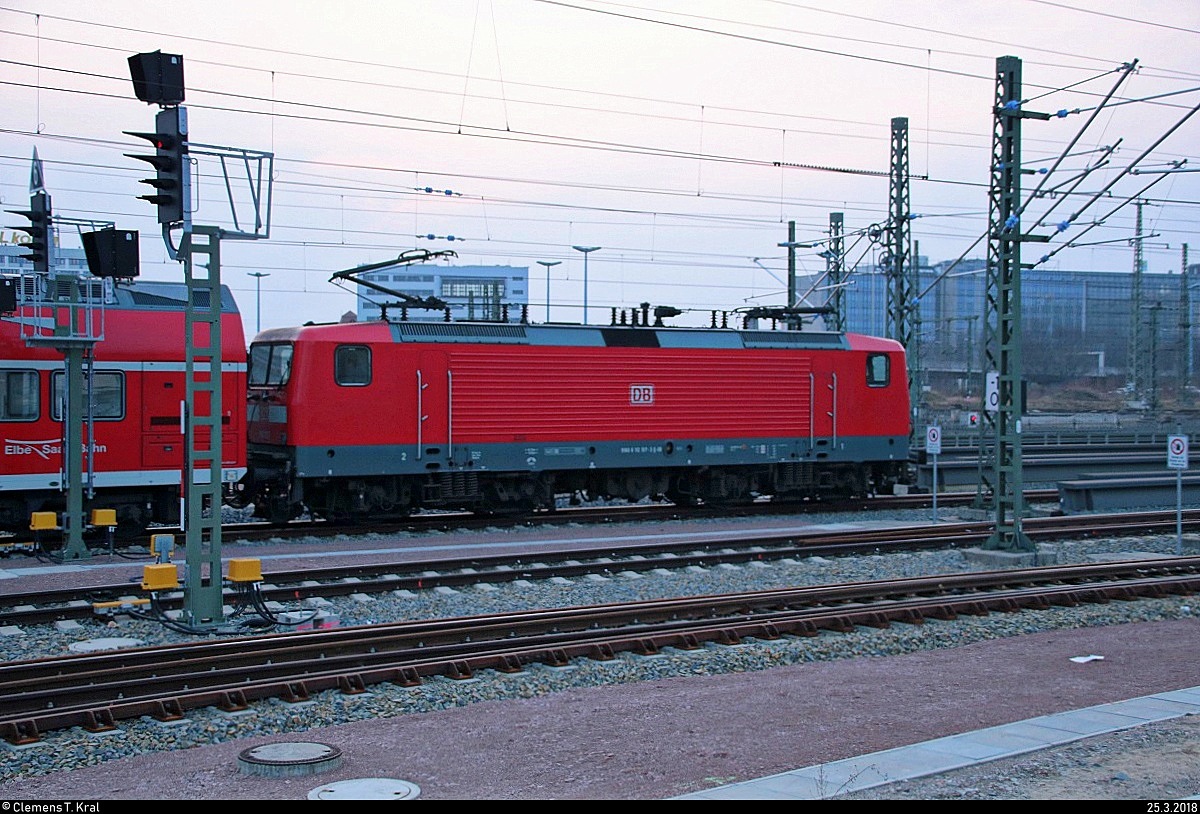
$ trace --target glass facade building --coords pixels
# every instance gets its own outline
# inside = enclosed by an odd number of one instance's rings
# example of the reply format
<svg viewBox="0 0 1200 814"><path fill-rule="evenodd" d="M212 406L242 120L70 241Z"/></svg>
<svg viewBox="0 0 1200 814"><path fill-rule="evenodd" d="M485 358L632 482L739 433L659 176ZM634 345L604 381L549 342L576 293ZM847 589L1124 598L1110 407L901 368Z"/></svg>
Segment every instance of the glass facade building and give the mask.
<svg viewBox="0 0 1200 814"><path fill-rule="evenodd" d="M361 279L419 299L432 297L445 301L449 306L454 321L473 321L478 320L519 322L528 303L528 267L500 266L448 266L422 264L364 273ZM401 299L359 284L356 314L359 321L380 319L385 306L391 319L444 321L446 311L410 306L402 309Z"/></svg>
<svg viewBox="0 0 1200 814"><path fill-rule="evenodd" d="M1023 364L1028 378L1058 379L1091 376L1122 376L1127 374L1133 322L1132 308L1134 277L1132 273L1029 269L1021 272L1021 316ZM947 273L949 262L919 268L921 365L929 375L964 373L979 370L986 277L985 260L966 260ZM1160 378L1183 375L1188 340L1197 348L1196 313L1200 291L1193 287L1185 301L1179 273L1143 273L1141 277L1143 338L1149 345L1142 358L1153 358ZM876 268L857 268L848 277L844 295L847 330L881 336L886 334L888 293L886 274ZM1200 265L1188 267L1191 287L1200 282ZM1187 300L1190 313L1185 315L1180 305Z"/></svg>
<svg viewBox="0 0 1200 814"><path fill-rule="evenodd" d="M0 274L17 275L22 273L31 274L33 270L33 264L20 256L28 251L23 244L25 235L20 232L20 240L16 239L18 233L2 230L0 234ZM53 255L56 271L83 274L89 272L83 248L71 248L56 246Z"/></svg>

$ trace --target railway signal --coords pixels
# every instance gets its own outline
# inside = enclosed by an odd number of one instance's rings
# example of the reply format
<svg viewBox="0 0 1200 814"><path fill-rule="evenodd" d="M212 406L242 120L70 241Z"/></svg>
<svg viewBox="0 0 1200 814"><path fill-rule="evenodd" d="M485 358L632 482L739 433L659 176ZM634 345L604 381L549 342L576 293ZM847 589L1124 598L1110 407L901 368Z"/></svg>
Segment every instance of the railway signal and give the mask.
<svg viewBox="0 0 1200 814"><path fill-rule="evenodd" d="M222 380L210 372L222 369L221 320L219 310L210 306L221 301L220 250L222 236L261 240L269 235L272 167L273 154L207 145L190 140L186 108L181 106L185 96L182 55L156 52L133 54L128 60L135 94L140 101L160 106L153 133L124 132L151 142L155 155L126 154L154 166L156 177L141 180L155 191L140 197L156 206L168 257L183 264L188 306L184 312L186 388L181 403L185 466L181 469L181 521L186 537L187 565L184 593L184 614L187 626L199 630L214 628L224 621L220 514L212 509L220 504L222 469ZM192 222L191 159L202 155L219 157L236 230ZM243 162L254 213L254 232L241 229L226 158ZM131 249L136 240L123 241L119 234L95 237L99 244L111 240L121 249ZM130 265L113 252L114 274L126 274ZM264 177L269 188L264 196L261 188ZM172 232L178 233L178 244L172 241Z"/></svg>
<svg viewBox="0 0 1200 814"><path fill-rule="evenodd" d="M140 275L138 231L110 229L81 233L81 238L89 271L94 277L131 279Z"/></svg>
<svg viewBox="0 0 1200 814"><path fill-rule="evenodd" d="M13 214L21 215L30 221L30 225L15 227L18 231L26 232L31 238L24 246L29 252L20 256L27 260L33 264L35 273L48 274L50 270L50 253L52 214L49 196L43 191L30 196L30 210L8 210Z"/></svg>
<svg viewBox="0 0 1200 814"><path fill-rule="evenodd" d="M154 133L123 131L128 135L135 136L149 141L155 148L155 155L125 154L129 157L148 162L155 168L157 176L139 181L154 188L155 192L137 197L158 206L158 223L168 225L183 222L188 214L186 206L190 198L190 171L187 154L187 124L186 109L178 107L171 107L161 110L156 116Z"/></svg>
<svg viewBox="0 0 1200 814"><path fill-rule="evenodd" d="M166 107L182 103L185 98L185 89L182 54L165 54L160 51L141 53L131 56L127 59L136 97L141 101Z"/></svg>

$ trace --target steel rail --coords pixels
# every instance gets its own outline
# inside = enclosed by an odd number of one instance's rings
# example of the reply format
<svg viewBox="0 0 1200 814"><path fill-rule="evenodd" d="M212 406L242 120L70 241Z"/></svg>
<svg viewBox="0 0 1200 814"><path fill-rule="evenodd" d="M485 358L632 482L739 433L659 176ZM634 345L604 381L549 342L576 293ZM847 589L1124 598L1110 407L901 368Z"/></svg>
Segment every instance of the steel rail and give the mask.
<svg viewBox="0 0 1200 814"><path fill-rule="evenodd" d="M801 528L784 533L723 538L709 541L689 540L603 546L559 551L342 566L265 573L262 591L265 600L283 602L360 593L452 587L526 579L540 579L628 571L775 560L790 557L825 556L945 547L969 547L987 541L992 524L979 521L834 532L811 532ZM0 625L26 625L94 615L93 603L145 597L129 582L87 587L0 595ZM1176 515L1172 511L1027 519L1024 530L1036 540L1175 532ZM159 595L164 608L175 609L183 603L178 591ZM1200 509L1184 512L1185 529L1200 530ZM236 602L237 594L231 588L225 593L230 603Z"/></svg>
<svg viewBox="0 0 1200 814"><path fill-rule="evenodd" d="M252 637L0 664L0 696L7 700L0 718L0 736L15 744L36 740L42 732L77 725L96 732L115 727L117 719L148 715L168 720L200 706L243 707L250 701L273 696L296 702L328 688L354 694L382 681L411 685L434 673L463 679L481 668L515 671L532 662L562 664L574 657L609 658L622 651L653 653L664 647L699 647L703 642L736 643L748 637L771 639L785 634L812 635L821 629L848 631L859 625L885 626L893 622L918 623L926 619L1144 597L1196 593L1200 588L1200 557L1008 570L546 610Z"/></svg>

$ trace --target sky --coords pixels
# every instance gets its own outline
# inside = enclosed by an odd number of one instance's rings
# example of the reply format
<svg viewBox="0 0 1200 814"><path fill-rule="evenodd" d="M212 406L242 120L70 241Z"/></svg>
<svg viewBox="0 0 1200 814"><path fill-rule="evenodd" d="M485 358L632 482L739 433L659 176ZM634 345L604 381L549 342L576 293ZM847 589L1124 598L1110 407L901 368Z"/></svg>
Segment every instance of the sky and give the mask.
<svg viewBox="0 0 1200 814"><path fill-rule="evenodd" d="M912 240L930 262L985 257L997 59L1016 56L1022 69L1023 110L1055 115L1022 124L1024 228L1051 238L1024 249L1023 260L1044 269L1132 271L1139 198L1146 271L1178 274L1185 243L1200 263L1200 176L1200 60L1200 4L1194 0L922 0L844 3L821 0L394 0L377 4L204 0L153 4L128 0L0 0L0 210L28 208L31 155L37 149L56 218L138 229L143 279L181 280L182 268L169 257L147 194L148 165L126 156L148 146L123 131L150 131L158 108L134 97L127 57L153 51L183 55L190 140L212 153L270 155L262 173L263 238L222 241L221 276L238 300L246 330L335 320L356 306L354 294L329 282L334 273L417 249L456 253L439 263L529 267L531 318L582 321L585 245L591 322L607 322L610 309L648 303L684 309L676 324L707 324L711 312L786 303L788 223L802 244L827 240L831 213L843 213L847 265L879 263L882 247L869 236L888 221L893 119L907 119ZM195 155L195 223L253 232L253 178L241 162ZM820 245L795 250L798 275L820 274L827 267ZM60 244L77 247L80 226L60 223ZM0 240L25 220L0 213Z"/></svg>

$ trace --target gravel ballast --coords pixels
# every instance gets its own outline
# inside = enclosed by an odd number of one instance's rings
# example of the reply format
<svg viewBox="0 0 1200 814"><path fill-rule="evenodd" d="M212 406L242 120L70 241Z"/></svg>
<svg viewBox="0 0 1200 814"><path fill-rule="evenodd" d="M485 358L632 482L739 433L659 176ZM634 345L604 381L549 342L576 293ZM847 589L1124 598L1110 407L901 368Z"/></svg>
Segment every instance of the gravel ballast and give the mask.
<svg viewBox="0 0 1200 814"><path fill-rule="evenodd" d="M405 717L465 709L494 710L498 705L577 696L598 690L608 695L616 688L702 678L766 675L807 665L872 664L900 656L927 654L1064 631L1094 631L1141 623L1183 624L1194 636L1193 597L1168 598L992 615L819 636L748 642L736 647L711 645L692 651L667 650L653 658L625 653L610 661L575 660L565 669L535 665L516 675L484 671L468 682L434 677L417 687L375 686L362 696L323 692L301 706L275 701L255 704L247 713L229 715L213 709L190 711L184 721L166 725L149 719L122 722L117 733L91 735L77 729L51 734L32 747L0 750L0 790L19 795L40 777L48 783L81 767L115 766L143 756L196 748L263 742L263 738L319 739L323 729L367 722L374 726ZM858 557L821 558L663 572L621 573L563 581L497 583L460 590L441 589L337 599L322 609L337 614L342 625L480 614L522 608L566 606L792 586L851 582L979 570L961 551L928 551ZM0 638L0 650L8 660L71 652L83 641L117 637L152 646L186 638L152 622L119 617L114 621L88 620L78 625L32 627ZM1061 563L1175 554L1174 538L1120 539L1054 543L1049 548ZM694 789L675 787L664 778L661 797ZM612 797L623 798L629 789L613 788ZM422 796L440 795L425 782ZM1189 536L1185 544L1194 551L1200 540ZM1131 686L1123 698L1144 694ZM442 793L458 793L448 785Z"/></svg>

